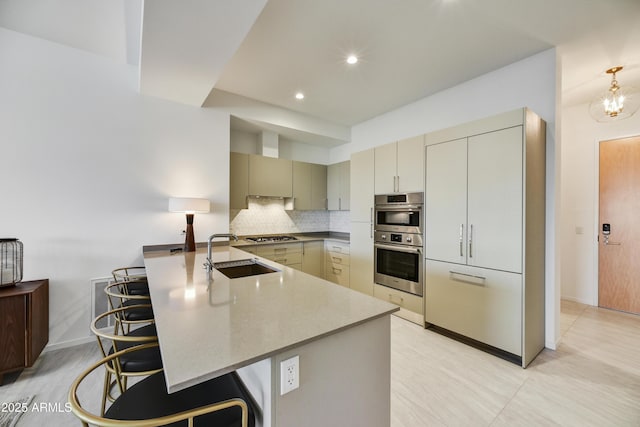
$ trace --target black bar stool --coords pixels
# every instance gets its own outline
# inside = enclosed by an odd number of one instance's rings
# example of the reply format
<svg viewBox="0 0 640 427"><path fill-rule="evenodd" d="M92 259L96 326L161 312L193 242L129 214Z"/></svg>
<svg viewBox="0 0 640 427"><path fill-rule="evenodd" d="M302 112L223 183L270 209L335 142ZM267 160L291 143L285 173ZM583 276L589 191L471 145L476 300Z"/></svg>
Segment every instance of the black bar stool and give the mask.
<svg viewBox="0 0 640 427"><path fill-rule="evenodd" d="M72 412L78 417L85 426L92 425L103 427L153 427L167 425L175 426L218 427L255 427L255 415L258 409L251 395L235 372L223 375L174 393L168 394L163 372L159 372L141 380L126 390L116 399L103 416L98 416L85 409L80 403L78 395L84 381L102 366L113 365L115 360L133 352L158 347L158 343L150 343L125 349L109 355L92 365L73 382L68 397Z"/></svg>

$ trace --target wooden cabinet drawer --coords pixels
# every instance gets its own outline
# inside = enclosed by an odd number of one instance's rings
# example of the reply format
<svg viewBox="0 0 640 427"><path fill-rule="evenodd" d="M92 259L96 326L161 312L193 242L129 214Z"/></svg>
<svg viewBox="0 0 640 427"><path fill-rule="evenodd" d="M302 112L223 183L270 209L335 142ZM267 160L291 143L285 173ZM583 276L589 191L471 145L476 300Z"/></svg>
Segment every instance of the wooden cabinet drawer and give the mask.
<svg viewBox="0 0 640 427"><path fill-rule="evenodd" d="M302 251L302 243L298 242L290 243L261 245L241 246L237 247L237 248L249 253L260 256L290 267L301 269L303 256Z"/></svg>
<svg viewBox="0 0 640 427"><path fill-rule="evenodd" d="M287 243L277 244L261 245L257 246L257 255L272 259L275 257L279 258L290 254L295 253L302 254L302 242L296 242L294 243Z"/></svg>
<svg viewBox="0 0 640 427"><path fill-rule="evenodd" d="M294 253L291 252L287 253L278 254L271 256L264 256L264 257L281 264L294 267L294 268L301 269L302 259L302 253Z"/></svg>
<svg viewBox="0 0 640 427"><path fill-rule="evenodd" d="M335 265L327 262L325 273L325 279L343 286L349 287L349 265Z"/></svg>
<svg viewBox="0 0 640 427"><path fill-rule="evenodd" d="M329 240L325 240L325 279L349 288L350 284L349 271L350 257L349 253L350 245L348 242Z"/></svg>
<svg viewBox="0 0 640 427"><path fill-rule="evenodd" d="M381 285L375 284L374 287L374 295L375 297L397 305L405 309L421 315L424 311L423 306L423 298L421 297Z"/></svg>
<svg viewBox="0 0 640 427"><path fill-rule="evenodd" d="M330 252L337 254L349 254L350 245L349 243L330 240L326 240L325 243L325 251Z"/></svg>
<svg viewBox="0 0 640 427"><path fill-rule="evenodd" d="M338 253L332 252L327 252L326 257L326 263L329 264L333 264L338 266L343 265L350 265L350 256L347 254Z"/></svg>
<svg viewBox="0 0 640 427"><path fill-rule="evenodd" d="M427 260L425 280L425 321L520 356L522 352L521 332L522 328L522 278L520 274Z"/></svg>
<svg viewBox="0 0 640 427"><path fill-rule="evenodd" d="M257 246L236 246L235 248L243 251L248 252L252 254L257 255Z"/></svg>

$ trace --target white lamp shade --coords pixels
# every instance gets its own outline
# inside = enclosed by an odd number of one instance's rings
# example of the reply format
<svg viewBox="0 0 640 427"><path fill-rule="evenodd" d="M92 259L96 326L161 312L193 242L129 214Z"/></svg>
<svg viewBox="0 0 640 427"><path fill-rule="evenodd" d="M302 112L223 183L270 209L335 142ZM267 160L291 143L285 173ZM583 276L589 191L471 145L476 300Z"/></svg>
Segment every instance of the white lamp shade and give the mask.
<svg viewBox="0 0 640 427"><path fill-rule="evenodd" d="M169 199L169 212L194 213L205 213L210 212L210 202L208 199L194 198L181 198L173 197Z"/></svg>

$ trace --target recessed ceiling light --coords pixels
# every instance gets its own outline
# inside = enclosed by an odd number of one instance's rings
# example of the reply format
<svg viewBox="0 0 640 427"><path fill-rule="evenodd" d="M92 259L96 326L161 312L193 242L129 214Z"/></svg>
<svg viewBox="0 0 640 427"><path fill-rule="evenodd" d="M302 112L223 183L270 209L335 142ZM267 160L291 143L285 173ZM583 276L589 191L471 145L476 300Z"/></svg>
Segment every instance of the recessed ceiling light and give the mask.
<svg viewBox="0 0 640 427"><path fill-rule="evenodd" d="M349 55L346 61L347 63L352 65L357 63L358 61L358 60L357 56L353 55Z"/></svg>
<svg viewBox="0 0 640 427"><path fill-rule="evenodd" d="M304 94L300 92L299 92L295 94L295 98L299 100L305 99L304 98Z"/></svg>

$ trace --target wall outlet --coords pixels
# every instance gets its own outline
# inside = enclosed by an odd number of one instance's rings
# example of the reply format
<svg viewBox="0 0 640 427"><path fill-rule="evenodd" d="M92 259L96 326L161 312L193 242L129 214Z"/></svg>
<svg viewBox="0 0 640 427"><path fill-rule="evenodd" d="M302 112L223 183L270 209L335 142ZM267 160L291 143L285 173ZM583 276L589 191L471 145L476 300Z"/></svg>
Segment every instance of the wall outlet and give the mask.
<svg viewBox="0 0 640 427"><path fill-rule="evenodd" d="M299 356L295 356L280 362L280 372L281 380L280 395L283 395L298 388L299 386Z"/></svg>

